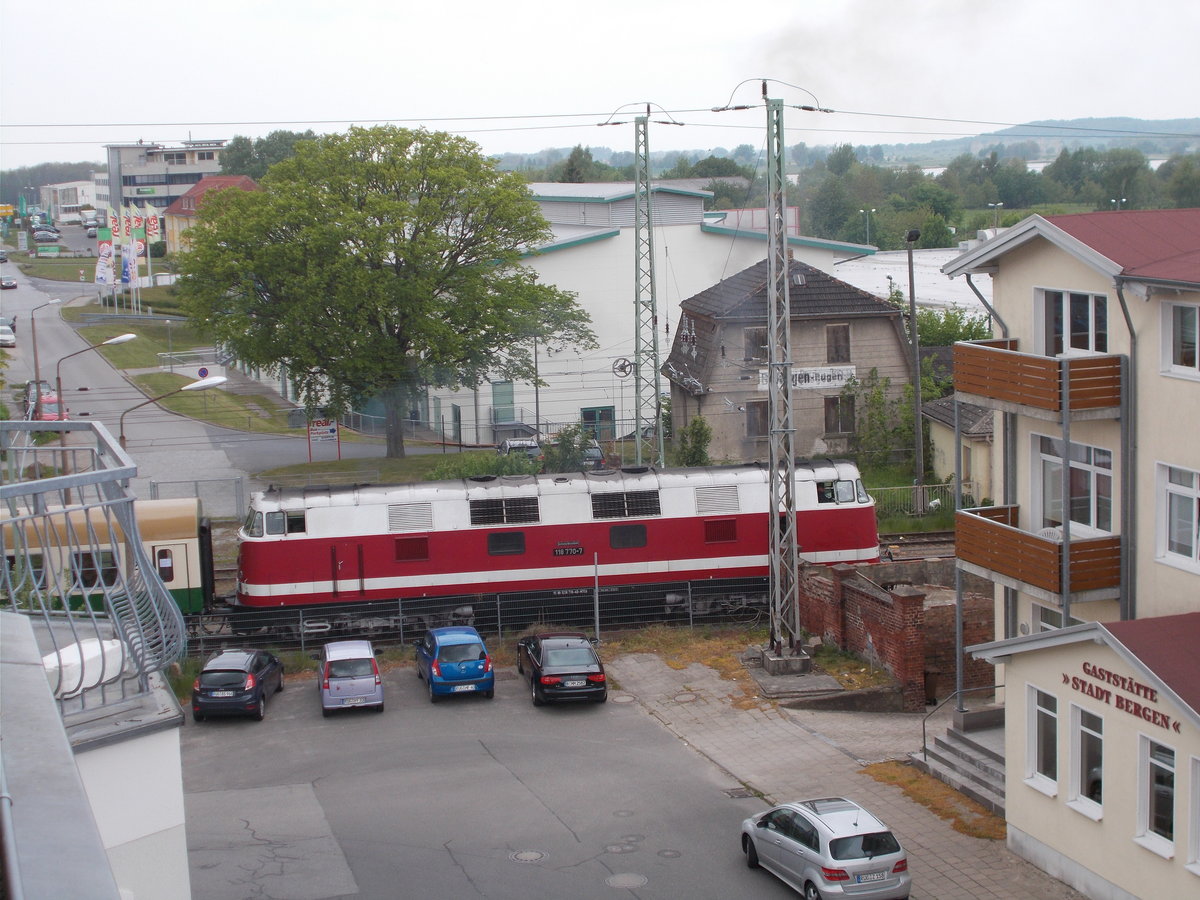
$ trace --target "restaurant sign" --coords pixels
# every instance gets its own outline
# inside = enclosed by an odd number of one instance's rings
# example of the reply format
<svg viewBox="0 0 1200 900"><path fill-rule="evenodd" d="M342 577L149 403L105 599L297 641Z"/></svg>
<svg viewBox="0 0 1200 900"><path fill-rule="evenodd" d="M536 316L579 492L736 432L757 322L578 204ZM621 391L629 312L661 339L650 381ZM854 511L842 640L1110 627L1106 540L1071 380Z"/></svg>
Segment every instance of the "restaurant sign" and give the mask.
<svg viewBox="0 0 1200 900"><path fill-rule="evenodd" d="M842 390L855 376L855 366L836 366L801 368L792 369L790 373L792 390ZM769 371L764 369L758 372L758 390L766 390L770 388Z"/></svg>
<svg viewBox="0 0 1200 900"><path fill-rule="evenodd" d="M1159 700L1157 689L1135 679L1115 672L1085 660L1081 667L1082 676L1062 672L1062 683L1087 696L1152 724L1177 733L1181 732L1181 722L1156 708Z"/></svg>

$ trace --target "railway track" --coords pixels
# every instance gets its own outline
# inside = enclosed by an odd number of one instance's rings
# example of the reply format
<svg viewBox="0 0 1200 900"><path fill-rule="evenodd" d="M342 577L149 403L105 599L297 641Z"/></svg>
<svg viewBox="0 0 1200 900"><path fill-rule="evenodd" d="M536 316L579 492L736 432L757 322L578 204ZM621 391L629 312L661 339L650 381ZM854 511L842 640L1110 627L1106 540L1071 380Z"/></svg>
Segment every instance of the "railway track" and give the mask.
<svg viewBox="0 0 1200 900"><path fill-rule="evenodd" d="M955 532L951 531L941 532L905 533L880 534L880 545L885 551L889 551L894 559L911 559L954 556L955 550Z"/></svg>

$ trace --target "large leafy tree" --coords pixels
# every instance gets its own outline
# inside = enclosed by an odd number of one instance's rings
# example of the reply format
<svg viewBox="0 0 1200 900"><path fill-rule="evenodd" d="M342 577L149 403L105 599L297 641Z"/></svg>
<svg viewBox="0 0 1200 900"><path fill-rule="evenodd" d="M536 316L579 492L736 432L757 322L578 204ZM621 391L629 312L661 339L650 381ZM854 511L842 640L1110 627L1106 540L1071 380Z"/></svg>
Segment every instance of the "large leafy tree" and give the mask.
<svg viewBox="0 0 1200 900"><path fill-rule="evenodd" d="M588 320L572 294L538 282L535 272L519 263L524 255L549 237L549 228L519 175L499 171L472 142L445 133L377 126L296 144L296 154L272 167L256 192L229 190L209 194L189 235L190 249L182 258L181 291L193 319L246 362L274 372L284 368L307 408L340 412L359 399L379 395L387 411L389 456L404 456L401 422L424 385L454 387L478 384L487 377L526 380L534 378L533 338L543 344L595 346Z"/></svg>
<svg viewBox="0 0 1200 900"><path fill-rule="evenodd" d="M257 180L261 179L272 165L290 157L294 153L296 143L303 140L312 140L317 136L311 129L304 132L280 130L273 131L265 137L252 140L244 136L235 136L221 151L222 174L230 175L245 175Z"/></svg>

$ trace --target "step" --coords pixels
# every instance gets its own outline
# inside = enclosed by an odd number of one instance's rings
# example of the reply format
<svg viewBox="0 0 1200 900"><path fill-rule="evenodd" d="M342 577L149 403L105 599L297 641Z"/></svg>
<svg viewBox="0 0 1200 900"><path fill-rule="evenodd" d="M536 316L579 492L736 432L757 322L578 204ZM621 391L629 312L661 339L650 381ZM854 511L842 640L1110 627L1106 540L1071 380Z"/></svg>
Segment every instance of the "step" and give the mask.
<svg viewBox="0 0 1200 900"><path fill-rule="evenodd" d="M1003 727L976 731L964 731L951 725L947 730L946 734L958 742L969 747L979 755L990 759L999 764L1003 767L1005 759L1004 731Z"/></svg>
<svg viewBox="0 0 1200 900"><path fill-rule="evenodd" d="M964 776L961 772L942 761L935 752L930 751L927 760L921 750L910 754L910 760L915 767L949 785L996 815L1003 817L1005 808L1004 791L983 784L969 777Z"/></svg>
<svg viewBox="0 0 1200 900"><path fill-rule="evenodd" d="M952 750L948 749L945 744L935 744L927 748L927 755L944 769L954 772L960 780L967 780L1002 797L1005 791L1005 782L1002 771L998 775L993 771L979 765L978 761L967 758Z"/></svg>
<svg viewBox="0 0 1200 900"><path fill-rule="evenodd" d="M1005 782L1006 767L1003 762L996 759L992 754L980 752L976 746L962 741L949 732L947 735L934 738L931 749L936 749L942 758L953 757L956 765L969 768L986 780L997 783L1002 789Z"/></svg>

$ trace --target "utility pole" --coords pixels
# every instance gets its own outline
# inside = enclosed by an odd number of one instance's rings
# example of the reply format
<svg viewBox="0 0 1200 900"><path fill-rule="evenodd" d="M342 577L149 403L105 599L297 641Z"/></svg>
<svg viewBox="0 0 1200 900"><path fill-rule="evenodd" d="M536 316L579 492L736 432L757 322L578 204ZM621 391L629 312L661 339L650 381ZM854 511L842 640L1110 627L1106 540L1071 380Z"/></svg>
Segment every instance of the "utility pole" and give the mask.
<svg viewBox="0 0 1200 900"><path fill-rule="evenodd" d="M914 378L914 439L915 451L914 464L915 476L914 481L916 497L915 507L919 516L925 513L924 470L924 458L922 408L922 382L915 286L913 254L913 245L920 237L920 230L915 228L906 232L907 256L909 283L910 337Z"/></svg>
<svg viewBox="0 0 1200 900"><path fill-rule="evenodd" d="M797 605L798 569L798 545L796 529L794 432L791 396L790 302L784 183L784 161L785 155L782 100L767 99L765 81L762 90L767 109L767 209L769 228L768 356L769 472L770 587L771 601L770 641L772 650L782 656L785 647L794 652L800 631Z"/></svg>
<svg viewBox="0 0 1200 900"><path fill-rule="evenodd" d="M664 463L664 441L662 421L660 374L660 354L658 341L654 262L652 200L648 138L649 106L646 115L635 117L635 273L636 285L635 308L635 351L634 380L635 402L635 460L637 465L647 463L661 467Z"/></svg>

